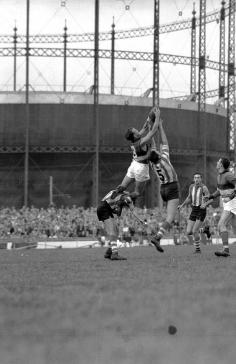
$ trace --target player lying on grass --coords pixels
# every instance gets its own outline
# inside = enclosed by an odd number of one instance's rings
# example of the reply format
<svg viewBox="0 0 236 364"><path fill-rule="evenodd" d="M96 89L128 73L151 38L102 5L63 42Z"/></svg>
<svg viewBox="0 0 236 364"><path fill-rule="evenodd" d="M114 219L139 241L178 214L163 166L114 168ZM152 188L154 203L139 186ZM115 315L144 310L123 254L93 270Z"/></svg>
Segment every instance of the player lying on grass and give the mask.
<svg viewBox="0 0 236 364"><path fill-rule="evenodd" d="M214 193L209 196L208 201L203 204L202 207L206 207L207 205L211 204L216 197L221 196L223 205L223 208L220 219L218 223L218 229L222 240L223 246L223 251L216 251L215 255L219 257L226 257L230 256L229 249L228 234L227 225L230 223L235 229L236 209L236 192L235 188L236 184L236 176L229 170L230 164L230 160L227 158L220 158L217 163L216 168L218 172L217 181L217 189Z"/></svg>
<svg viewBox="0 0 236 364"><path fill-rule="evenodd" d="M104 257L107 259L116 260L127 260L118 254L117 242L118 238L118 227L114 215L120 217L124 207L133 210L134 206L133 202L134 198L134 193L130 193L127 191L118 192L120 191L112 190L103 198L100 204L97 208L97 214L98 220L104 222L104 227L109 238L110 242L110 246L105 253ZM160 246L156 246L157 250L163 253L163 249ZM114 191L116 191L115 195Z"/></svg>

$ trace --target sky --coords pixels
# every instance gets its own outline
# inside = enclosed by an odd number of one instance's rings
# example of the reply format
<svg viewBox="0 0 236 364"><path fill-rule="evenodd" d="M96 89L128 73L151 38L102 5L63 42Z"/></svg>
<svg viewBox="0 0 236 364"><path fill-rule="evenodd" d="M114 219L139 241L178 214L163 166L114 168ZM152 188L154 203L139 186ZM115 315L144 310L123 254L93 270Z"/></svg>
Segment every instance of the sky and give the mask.
<svg viewBox="0 0 236 364"><path fill-rule="evenodd" d="M95 0L30 0L30 35L57 34L62 34L66 22L69 34L94 33L94 6ZM154 12L154 0L99 0L99 32L109 32L114 18L115 27L116 31L136 28L153 26ZM115 60L115 93L138 96L152 86L152 61ZM30 81L31 89L37 91L42 90L54 92L62 91L63 85L63 58L56 58L30 57ZM160 97L174 97L189 94L190 84L190 67L184 65L160 63ZM12 35L14 26L16 26L19 34L26 34L26 0L0 0L0 35ZM94 64L93 59L85 58L69 58L67 64L67 90L73 92L85 92L93 83L93 74ZM193 2L198 16L200 0L160 0L160 25L192 18ZM190 57L191 37L191 29L175 32L160 35L160 53L186 56ZM139 52L153 52L153 35L144 37L116 40L115 45L116 50L127 50ZM219 46L219 24L215 22L206 25L206 54L209 59L218 62ZM11 91L13 87L13 57L0 57L0 87L2 91ZM101 93L108 93L110 89L110 59L99 59L99 88ZM25 57L17 57L17 90L23 89L25 84ZM206 87L209 90L218 88L218 72L207 69ZM207 0L207 13L214 11L221 8L221 0ZM93 48L93 42L82 42L67 45L71 48ZM32 44L31 47L57 47L62 48L64 44ZM102 49L111 49L111 41L100 41L98 46ZM0 47L12 47L12 44L6 44L1 43Z"/></svg>

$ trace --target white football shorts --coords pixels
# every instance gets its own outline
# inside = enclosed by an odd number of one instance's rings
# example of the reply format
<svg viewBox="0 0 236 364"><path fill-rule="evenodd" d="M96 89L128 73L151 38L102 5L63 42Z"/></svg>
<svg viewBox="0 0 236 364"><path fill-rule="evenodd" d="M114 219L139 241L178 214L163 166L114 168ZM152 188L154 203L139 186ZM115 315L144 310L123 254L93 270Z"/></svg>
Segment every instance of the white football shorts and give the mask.
<svg viewBox="0 0 236 364"><path fill-rule="evenodd" d="M126 175L130 178L136 179L135 180L135 181L140 182L144 182L150 179L149 170L149 164L145 164L137 162L138 161L133 160L130 166L127 171L127 173Z"/></svg>
<svg viewBox="0 0 236 364"><path fill-rule="evenodd" d="M224 202L223 200L223 208L225 211L229 211L234 214L236 215L236 197L231 200L227 202Z"/></svg>

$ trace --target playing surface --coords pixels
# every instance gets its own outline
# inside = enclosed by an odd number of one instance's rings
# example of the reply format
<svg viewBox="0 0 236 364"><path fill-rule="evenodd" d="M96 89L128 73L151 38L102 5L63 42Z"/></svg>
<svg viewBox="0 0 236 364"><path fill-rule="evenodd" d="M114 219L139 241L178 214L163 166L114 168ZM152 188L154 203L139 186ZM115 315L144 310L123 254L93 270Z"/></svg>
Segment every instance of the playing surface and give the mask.
<svg viewBox="0 0 236 364"><path fill-rule="evenodd" d="M165 248L165 254L158 253L153 247L139 248L121 248L120 253L129 259L125 261L115 262L103 259L104 249L100 248L88 249L67 249L15 251L0 251L0 318L1 322L0 339L0 364L160 364L223 364L235 363L236 347L236 247L231 247L231 258L216 258L213 253L218 246L203 247L202 255L194 255L192 247L187 246L169 247ZM174 335L168 334L168 328L171 324L178 329Z"/></svg>

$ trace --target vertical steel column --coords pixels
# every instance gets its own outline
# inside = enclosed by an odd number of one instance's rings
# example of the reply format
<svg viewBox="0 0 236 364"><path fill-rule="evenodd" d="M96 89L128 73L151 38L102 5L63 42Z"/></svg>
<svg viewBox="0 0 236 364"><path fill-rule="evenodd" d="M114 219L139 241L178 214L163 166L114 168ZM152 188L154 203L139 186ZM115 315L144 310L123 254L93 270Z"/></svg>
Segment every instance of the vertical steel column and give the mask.
<svg viewBox="0 0 236 364"><path fill-rule="evenodd" d="M192 19L191 34L191 61L190 80L190 95L196 95L196 18L195 3L193 3Z"/></svg>
<svg viewBox="0 0 236 364"><path fill-rule="evenodd" d="M111 35L111 91L111 95L114 95L114 88L115 70L115 37L115 31L114 16L113 19Z"/></svg>
<svg viewBox="0 0 236 364"><path fill-rule="evenodd" d="M154 39L153 60L153 106L155 106L159 107L159 0L154 0Z"/></svg>
<svg viewBox="0 0 236 364"><path fill-rule="evenodd" d="M13 63L14 61L13 68L13 91L16 91L16 66L17 50L17 29L16 24L14 28L13 27L14 33L13 37L14 53L14 59Z"/></svg>
<svg viewBox="0 0 236 364"><path fill-rule="evenodd" d="M225 93L225 66L224 68L225 62L225 9L224 4L225 6L225 2L224 0L221 2L222 6L220 12L220 33L219 58L219 98L223 103L224 105Z"/></svg>
<svg viewBox="0 0 236 364"><path fill-rule="evenodd" d="M93 172L93 206L97 206L99 198L99 144L100 140L99 119L99 0L95 0L95 30L94 53L94 119L95 141L95 150L96 148L95 156Z"/></svg>
<svg viewBox="0 0 236 364"><path fill-rule="evenodd" d="M25 127L25 148L24 169L24 206L27 207L28 205L28 191L29 169L29 49L30 51L29 44L29 38L30 6L30 0L27 0L26 3L26 69L25 100L26 117L25 122L26 122Z"/></svg>
<svg viewBox="0 0 236 364"><path fill-rule="evenodd" d="M160 0L154 0L154 32L153 55L153 106L159 107L159 34L160 36L159 28L160 8L159 3L160 5ZM152 175L152 171L150 171L151 176L150 183L150 188L148 188L148 195L149 203L150 207L162 206L162 201L160 197L160 185L159 180L156 176ZM159 139L157 135L156 141L159 146Z"/></svg>
<svg viewBox="0 0 236 364"><path fill-rule="evenodd" d="M207 170L206 166L207 162L206 154L207 150L207 145L206 130L207 132L206 123L205 111L206 89L206 71L205 67L206 51L206 0L200 0L200 14L199 37L199 67L198 88L199 92L198 105L198 117L200 130L203 134L203 147L202 145L203 153L203 172L205 183L207 183Z"/></svg>
<svg viewBox="0 0 236 364"><path fill-rule="evenodd" d="M235 132L235 74L235 9L236 5L234 0L229 0L229 16L228 39L228 74L227 97L227 121L229 133L228 134L229 151L234 151L234 163L236 163Z"/></svg>
<svg viewBox="0 0 236 364"><path fill-rule="evenodd" d="M63 36L64 46L64 53L63 62L64 60L63 67L64 65L63 72L63 92L66 92L67 88L67 29L68 29L66 25L66 19L65 21L64 32Z"/></svg>

